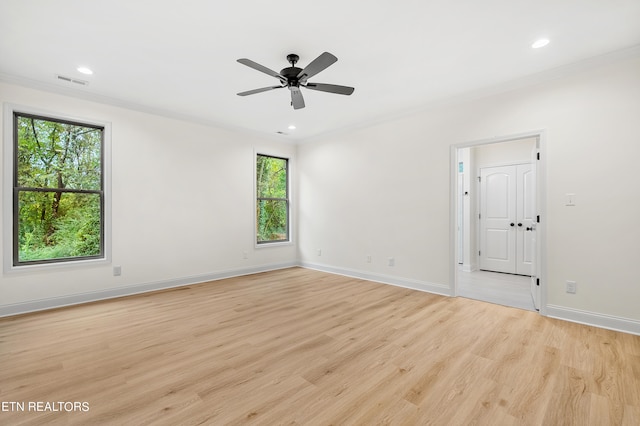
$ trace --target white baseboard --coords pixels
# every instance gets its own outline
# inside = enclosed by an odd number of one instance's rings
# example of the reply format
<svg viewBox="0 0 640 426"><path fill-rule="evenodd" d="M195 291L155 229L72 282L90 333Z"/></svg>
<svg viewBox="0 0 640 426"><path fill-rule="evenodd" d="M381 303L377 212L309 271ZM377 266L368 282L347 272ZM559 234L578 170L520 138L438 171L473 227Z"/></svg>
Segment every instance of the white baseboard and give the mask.
<svg viewBox="0 0 640 426"><path fill-rule="evenodd" d="M178 287L246 275L299 266L299 262L284 262L286 263L270 264L246 268L222 271L206 274L140 284L90 292L50 298L36 300L20 303L4 305L0 305L0 317L4 317L62 307L132 295Z"/></svg>
<svg viewBox="0 0 640 426"><path fill-rule="evenodd" d="M452 296L453 289L446 285L440 284L436 284L423 281L372 273L364 271L342 268L319 264L315 264L306 262L300 262L299 266L306 268L334 274L357 278L365 280L387 284L405 288L427 292L447 296Z"/></svg>
<svg viewBox="0 0 640 426"><path fill-rule="evenodd" d="M546 310L546 315L550 317L577 323L633 334L640 335L640 321L626 318L619 317L579 310L553 305L547 305Z"/></svg>
<svg viewBox="0 0 640 426"><path fill-rule="evenodd" d="M350 269L310 263L293 261L282 263L262 265L253 267L222 271L199 275L122 287L58 297L35 300L17 304L0 305L0 317L4 317L51 309L161 290L240 276L248 275L299 266L310 269L421 291L447 296L452 296L453 289L446 285ZM546 305L546 316L558 319L632 334L640 335L640 321L636 320L569 308L553 305Z"/></svg>
<svg viewBox="0 0 640 426"><path fill-rule="evenodd" d="M568 308L552 305L547 305L545 315L553 318L611 330L640 335L640 321L619 317ZM403 278L371 273L364 271L335 267L326 265L301 262L299 266L310 269L367 280L447 296L452 296L453 290L445 285L431 283Z"/></svg>
<svg viewBox="0 0 640 426"><path fill-rule="evenodd" d="M463 264L462 269L463 272L473 272L479 269L477 267L475 264Z"/></svg>

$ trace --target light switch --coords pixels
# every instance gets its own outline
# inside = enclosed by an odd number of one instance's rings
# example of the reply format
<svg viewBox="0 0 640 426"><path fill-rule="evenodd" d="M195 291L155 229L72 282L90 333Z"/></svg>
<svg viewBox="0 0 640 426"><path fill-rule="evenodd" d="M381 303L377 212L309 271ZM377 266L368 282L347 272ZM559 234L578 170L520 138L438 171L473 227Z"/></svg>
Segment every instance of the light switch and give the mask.
<svg viewBox="0 0 640 426"><path fill-rule="evenodd" d="M568 206L575 206L576 204L576 194L571 193L567 193L566 195L565 193L565 205Z"/></svg>

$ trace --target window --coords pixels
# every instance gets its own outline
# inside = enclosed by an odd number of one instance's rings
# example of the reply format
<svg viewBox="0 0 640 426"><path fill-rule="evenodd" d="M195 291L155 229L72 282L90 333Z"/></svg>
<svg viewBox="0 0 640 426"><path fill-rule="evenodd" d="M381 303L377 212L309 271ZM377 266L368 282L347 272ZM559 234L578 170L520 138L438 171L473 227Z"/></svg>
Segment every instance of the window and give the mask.
<svg viewBox="0 0 640 426"><path fill-rule="evenodd" d="M13 225L13 266L65 262L76 260L105 258L104 132L106 126L83 123L13 111Z"/></svg>
<svg viewBox="0 0 640 426"><path fill-rule="evenodd" d="M288 159L258 154L256 162L256 191L257 195L256 210L256 231L258 244L289 241L289 196L288 173Z"/></svg>

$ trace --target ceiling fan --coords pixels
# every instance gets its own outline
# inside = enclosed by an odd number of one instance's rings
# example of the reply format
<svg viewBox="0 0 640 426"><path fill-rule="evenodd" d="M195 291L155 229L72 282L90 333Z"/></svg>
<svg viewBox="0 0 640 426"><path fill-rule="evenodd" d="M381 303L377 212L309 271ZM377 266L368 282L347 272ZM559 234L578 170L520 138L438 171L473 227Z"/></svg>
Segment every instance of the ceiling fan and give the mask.
<svg viewBox="0 0 640 426"><path fill-rule="evenodd" d="M294 109L300 109L305 107L305 103L300 88L302 87L313 90L345 95L350 95L355 91L353 87L344 86L329 84L308 82L308 79L322 71L337 61L336 57L330 53L324 52L303 69L299 68L295 66L299 59L298 54L289 54L286 59L292 66L282 69L279 73L272 70L251 60L244 58L236 60L240 63L276 78L280 80L280 85L266 87L238 93L240 97L287 87L291 93L291 103Z"/></svg>

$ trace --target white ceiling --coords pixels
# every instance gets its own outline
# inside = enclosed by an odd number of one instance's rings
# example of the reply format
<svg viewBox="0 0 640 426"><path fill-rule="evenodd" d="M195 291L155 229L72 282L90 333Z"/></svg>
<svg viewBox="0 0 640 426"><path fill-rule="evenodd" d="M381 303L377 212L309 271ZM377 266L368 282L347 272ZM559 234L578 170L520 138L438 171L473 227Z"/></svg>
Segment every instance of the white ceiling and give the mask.
<svg viewBox="0 0 640 426"><path fill-rule="evenodd" d="M338 0L283 2L252 0L219 1L207 0L0 0L0 79L224 127L255 131L274 136L279 131L290 133L283 140L299 140L393 116L434 102L491 88L571 64L640 44L640 0ZM276 79L235 62L239 58L248 58L276 71L288 66L285 55L295 53L301 57L298 66L302 68L325 50L337 56L339 61L309 81L353 86L356 90L350 97L302 89L307 107L294 112L287 90L277 90L244 97L236 96L238 92L278 84ZM540 37L548 37L552 42L545 48L534 50L529 46ZM88 81L87 87L56 79L57 74ZM80 65L92 68L95 74L86 77L75 70ZM292 131L286 128L292 123L298 127Z"/></svg>

